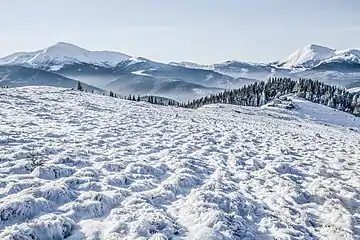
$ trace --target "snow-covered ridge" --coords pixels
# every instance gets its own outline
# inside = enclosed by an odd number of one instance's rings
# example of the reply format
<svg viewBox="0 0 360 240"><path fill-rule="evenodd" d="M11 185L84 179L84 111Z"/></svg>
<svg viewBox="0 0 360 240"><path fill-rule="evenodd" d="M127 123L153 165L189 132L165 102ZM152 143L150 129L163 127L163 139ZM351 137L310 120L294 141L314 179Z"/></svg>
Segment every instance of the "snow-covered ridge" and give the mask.
<svg viewBox="0 0 360 240"><path fill-rule="evenodd" d="M194 110L154 105L143 102L134 102L66 89L47 87L25 87L10 89L0 89L0 177L0 239L72 240L77 239L175 239L179 240L222 239L356 239L360 234L359 222L360 156L359 128L354 128L359 119L323 106L321 112L332 116L327 123L313 120L319 116L311 110L315 104L293 98L296 105L295 109L267 106L263 108L244 107L227 105L210 105ZM34 159L42 160L42 164L35 164ZM342 118L340 123L332 120Z"/></svg>
<svg viewBox="0 0 360 240"><path fill-rule="evenodd" d="M360 50L352 49L348 49L350 50L346 50L336 51L334 56L323 61L324 63L337 62L349 62L360 63Z"/></svg>
<svg viewBox="0 0 360 240"><path fill-rule="evenodd" d="M170 62L169 64L174 66L178 66L195 69L199 69L216 70L216 68L223 67L228 65L237 64L241 65L240 64L252 66L266 66L269 64L263 63L246 62L234 60L228 60L230 61L226 61L213 64L200 64L193 62Z"/></svg>
<svg viewBox="0 0 360 240"><path fill-rule="evenodd" d="M120 62L131 57L122 53L111 51L90 51L72 44L61 42L41 50L33 52L27 52L15 53L4 58L0 59L0 63L7 64L22 65L34 67L42 67L51 64L52 67L57 68L61 68L64 64L80 63L86 63L98 65L110 66L114 66Z"/></svg>
<svg viewBox="0 0 360 240"><path fill-rule="evenodd" d="M175 66L179 66L188 68L197 69L201 69L214 70L215 67L214 64L210 64L208 65L204 64L200 64L193 62L184 61L182 62L171 62L168 64Z"/></svg>

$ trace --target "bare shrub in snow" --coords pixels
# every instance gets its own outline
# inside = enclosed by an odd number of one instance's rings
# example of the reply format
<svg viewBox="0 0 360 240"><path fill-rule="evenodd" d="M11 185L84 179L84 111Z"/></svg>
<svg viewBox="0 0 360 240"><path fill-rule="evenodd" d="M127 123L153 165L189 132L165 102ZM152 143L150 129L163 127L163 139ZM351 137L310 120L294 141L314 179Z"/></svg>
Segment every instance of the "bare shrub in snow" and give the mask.
<svg viewBox="0 0 360 240"><path fill-rule="evenodd" d="M38 166L43 166L45 162L44 159L41 158L40 154L34 151L32 151L28 153L27 157L29 160L31 164L34 168Z"/></svg>

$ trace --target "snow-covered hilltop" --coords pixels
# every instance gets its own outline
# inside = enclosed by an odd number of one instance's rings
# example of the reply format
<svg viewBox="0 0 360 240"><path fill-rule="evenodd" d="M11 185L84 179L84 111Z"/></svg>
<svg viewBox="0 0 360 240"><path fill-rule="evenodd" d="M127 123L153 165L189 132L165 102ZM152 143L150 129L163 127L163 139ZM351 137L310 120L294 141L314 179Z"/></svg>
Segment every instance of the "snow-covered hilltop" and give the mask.
<svg viewBox="0 0 360 240"><path fill-rule="evenodd" d="M90 51L79 47L72 44L63 42L59 42L52 46L48 47L44 49L33 52L27 52L15 53L4 58L0 59L0 62L7 64L27 66L39 68L43 68L47 66L47 65L51 65L53 70L58 69L65 65L76 63L86 63L98 65L103 66L114 66L120 62L131 57L122 53L111 51Z"/></svg>
<svg viewBox="0 0 360 240"><path fill-rule="evenodd" d="M261 108L243 107L227 105L210 105L194 110L153 105L143 102L133 102L95 94L50 87L26 87L0 90L0 239L77 240L86 239L266 239L357 239L360 234L360 132L360 120L354 116L292 97L271 103ZM290 100L295 108L286 108Z"/></svg>

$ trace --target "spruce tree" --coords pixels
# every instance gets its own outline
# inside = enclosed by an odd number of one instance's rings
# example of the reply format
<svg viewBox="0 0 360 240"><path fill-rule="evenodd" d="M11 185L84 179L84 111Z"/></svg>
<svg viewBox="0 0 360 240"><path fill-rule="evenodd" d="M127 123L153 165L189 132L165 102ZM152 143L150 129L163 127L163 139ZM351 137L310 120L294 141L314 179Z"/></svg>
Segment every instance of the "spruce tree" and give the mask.
<svg viewBox="0 0 360 240"><path fill-rule="evenodd" d="M353 113L354 115L359 116L360 116L360 96L357 96L357 102L354 108Z"/></svg>
<svg viewBox="0 0 360 240"><path fill-rule="evenodd" d="M80 81L78 81L77 84L77 90L79 91L83 91L83 89L82 85Z"/></svg>

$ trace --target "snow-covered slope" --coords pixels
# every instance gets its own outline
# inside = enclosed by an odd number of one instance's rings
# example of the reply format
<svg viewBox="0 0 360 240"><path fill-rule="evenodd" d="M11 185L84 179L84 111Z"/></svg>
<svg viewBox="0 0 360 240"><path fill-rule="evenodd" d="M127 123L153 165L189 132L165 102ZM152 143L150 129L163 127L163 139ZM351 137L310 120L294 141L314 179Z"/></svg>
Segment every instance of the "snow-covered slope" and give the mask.
<svg viewBox="0 0 360 240"><path fill-rule="evenodd" d="M291 111L278 108L265 109L223 105L211 105L195 110L151 105L147 103L122 100L94 94L49 87L26 87L10 89L0 89L0 239L59 239L224 239L356 239L360 234L360 174L360 136L358 129L359 119L349 116L340 125L335 121L326 125L311 120L313 110L309 111L308 103L300 101L296 103L300 108ZM322 111L336 119L345 114L323 107Z"/></svg>
<svg viewBox="0 0 360 240"><path fill-rule="evenodd" d="M328 124L353 128L360 130L360 118L354 116L350 114L334 109L328 107L323 105L314 103L290 94L290 95L280 97L280 99L276 99L261 107L264 111L265 110L274 117L289 119L294 119L307 120L324 124Z"/></svg>
<svg viewBox="0 0 360 240"><path fill-rule="evenodd" d="M353 93L354 92L360 92L360 87L356 87L348 89L348 91Z"/></svg>
<svg viewBox="0 0 360 240"><path fill-rule="evenodd" d="M41 50L33 52L28 52L16 53L6 57L0 60L0 62L7 64L29 66L43 69L56 70L61 68L65 65L76 63L86 63L99 65L104 66L114 66L120 62L131 57L122 53L111 51L90 51L68 43L60 42L59 43Z"/></svg>
<svg viewBox="0 0 360 240"><path fill-rule="evenodd" d="M22 67L23 66L4 65L0 67L0 85L10 87L33 86L53 86L67 88L75 88L79 82L75 80L50 72L38 69ZM90 84L82 83L85 90L89 91L104 92L104 90L100 88L94 86Z"/></svg>

